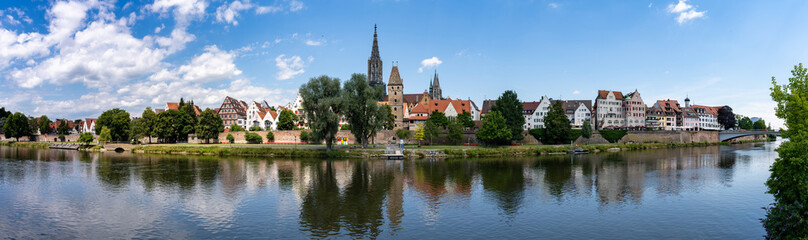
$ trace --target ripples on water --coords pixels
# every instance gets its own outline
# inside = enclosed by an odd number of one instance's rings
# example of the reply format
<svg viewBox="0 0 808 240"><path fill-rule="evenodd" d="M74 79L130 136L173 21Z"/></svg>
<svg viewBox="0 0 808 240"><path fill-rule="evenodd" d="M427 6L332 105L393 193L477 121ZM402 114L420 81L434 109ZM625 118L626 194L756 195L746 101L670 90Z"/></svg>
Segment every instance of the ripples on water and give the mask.
<svg viewBox="0 0 808 240"><path fill-rule="evenodd" d="M773 201L764 185L777 143L769 143L596 154L510 159L465 159L397 161L367 160L324 161L316 160L278 160L189 156L134 155L125 153L90 153L71 151L0 147L0 235L6 238L71 238L94 239L121 238L313 238L332 237L369 238L558 238L641 239L676 238L737 239L758 238L765 233L757 220L765 213L759 208Z"/></svg>

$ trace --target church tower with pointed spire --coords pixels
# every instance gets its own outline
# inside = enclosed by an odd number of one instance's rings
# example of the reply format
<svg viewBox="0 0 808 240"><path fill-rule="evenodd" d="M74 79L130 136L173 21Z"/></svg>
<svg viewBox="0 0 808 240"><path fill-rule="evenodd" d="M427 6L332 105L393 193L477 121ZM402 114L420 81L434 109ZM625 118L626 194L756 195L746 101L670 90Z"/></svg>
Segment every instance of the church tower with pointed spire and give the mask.
<svg viewBox="0 0 808 240"><path fill-rule="evenodd" d="M440 87L438 76L437 72L435 70L435 73L431 83L430 82L429 93L430 97L434 100L442 100L442 91Z"/></svg>
<svg viewBox="0 0 808 240"><path fill-rule="evenodd" d="M374 25L374 30L372 50L371 55L368 61L368 82L371 87L381 86L383 90L385 95L387 94L383 77L383 67L379 52L378 41L377 36L376 25Z"/></svg>
<svg viewBox="0 0 808 240"><path fill-rule="evenodd" d="M387 86L389 94L388 97L388 105L390 106L394 116L395 116L394 129L400 129L404 127L404 113L403 84L403 80L400 76L398 66L393 66L391 72L388 82Z"/></svg>

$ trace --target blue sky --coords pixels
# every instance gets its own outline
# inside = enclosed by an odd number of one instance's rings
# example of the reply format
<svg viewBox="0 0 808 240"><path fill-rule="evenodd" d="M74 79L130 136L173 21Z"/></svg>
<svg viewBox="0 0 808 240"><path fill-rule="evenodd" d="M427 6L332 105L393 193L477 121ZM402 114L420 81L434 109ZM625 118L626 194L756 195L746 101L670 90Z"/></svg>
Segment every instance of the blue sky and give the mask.
<svg viewBox="0 0 808 240"><path fill-rule="evenodd" d="M137 1L60 0L54 1L0 1L0 106L30 115L75 118L94 117L109 108L121 107L138 116L146 106L159 108L184 96L205 107L216 108L227 95L246 100L266 100L272 104L284 104L293 99L299 86L313 76L326 75L347 79L351 73L366 73L371 48L373 25L377 24L386 81L393 61L398 61L407 94L425 91L435 69L439 72L444 95L454 98L470 98L480 105L483 99L495 98L505 90L515 89L523 101L537 101L542 96L566 99L593 99L598 88L628 92L638 88L648 106L658 99L683 99L688 95L696 105L731 105L738 114L762 117L776 127L782 123L773 116L774 105L768 94L772 75L784 83L794 65L808 59L808 36L803 29L808 28L808 1L743 1L730 4L719 1L430 1L184 0L147 0Z"/></svg>

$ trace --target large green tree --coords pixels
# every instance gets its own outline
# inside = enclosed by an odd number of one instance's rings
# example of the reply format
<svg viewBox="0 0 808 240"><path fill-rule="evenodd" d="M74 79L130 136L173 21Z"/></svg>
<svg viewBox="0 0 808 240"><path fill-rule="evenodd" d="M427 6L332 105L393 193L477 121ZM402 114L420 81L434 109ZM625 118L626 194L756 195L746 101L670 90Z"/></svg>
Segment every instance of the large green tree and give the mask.
<svg viewBox="0 0 808 240"><path fill-rule="evenodd" d="M194 108L193 101L190 101L179 107L179 111L185 114L189 120L185 122L188 124L187 128L190 132L187 133L191 134L195 133L195 130L197 122L198 122L196 114Z"/></svg>
<svg viewBox="0 0 808 240"><path fill-rule="evenodd" d="M143 118L139 118L141 119L132 120L130 124L130 140L133 140L134 143L136 143L141 139L145 137L146 137L148 129Z"/></svg>
<svg viewBox="0 0 808 240"><path fill-rule="evenodd" d="M193 124L189 123L192 119L187 113L174 110L167 110L158 114L155 123L154 132L157 137L161 139L162 142L175 142L187 139L188 134L193 132L192 128Z"/></svg>
<svg viewBox="0 0 808 240"><path fill-rule="evenodd" d="M196 134L198 139L204 139L207 144L210 141L208 140L218 138L219 133L224 132L224 126L222 121L218 114L215 114L212 110L208 108L201 113L199 117L199 121L196 127Z"/></svg>
<svg viewBox="0 0 808 240"><path fill-rule="evenodd" d="M148 138L149 143L151 143L151 138L155 135L153 134L154 130L154 127L156 119L156 113L149 107L147 107L144 111L141 116L142 124L143 122L143 136Z"/></svg>
<svg viewBox="0 0 808 240"><path fill-rule="evenodd" d="M497 111L490 111L483 119L481 128L476 134L477 139L486 144L509 144L511 139L512 139L511 132L507 124L505 119L502 114Z"/></svg>
<svg viewBox="0 0 808 240"><path fill-rule="evenodd" d="M337 78L333 78L326 76L319 76L321 77L312 78L305 84L300 87L300 94L303 99L303 105L311 132L311 138L316 142L325 141L327 149L331 150L336 134L339 129L339 123L340 117L343 113L343 101L341 94L340 80Z"/></svg>
<svg viewBox="0 0 808 240"><path fill-rule="evenodd" d="M67 120L64 119L59 121L61 122L57 128L57 134L62 135L68 135L70 130L70 128Z"/></svg>
<svg viewBox="0 0 808 240"><path fill-rule="evenodd" d="M518 96L513 90L507 90L497 100L496 104L492 106L491 111L498 111L505 120L511 135L511 140L520 140L524 138L522 134L525 121L523 114L523 107L521 102L518 98Z"/></svg>
<svg viewBox="0 0 808 240"><path fill-rule="evenodd" d="M434 110L430 115L428 119L428 121L432 122L434 124L439 127L444 127L445 129L449 123L448 119L445 115L445 114L436 110Z"/></svg>
<svg viewBox="0 0 808 240"><path fill-rule="evenodd" d="M124 110L117 108L113 108L115 109L108 110L101 114L98 119L96 123L96 134L100 134L102 128L105 127L109 128L111 136L110 140L115 141L119 141L128 140L129 130L131 120L130 119L130 114Z"/></svg>
<svg viewBox="0 0 808 240"><path fill-rule="evenodd" d="M474 127L475 124L471 115L469 112L463 111L463 113L459 114L458 114L457 118L461 125L466 128L470 128Z"/></svg>
<svg viewBox="0 0 808 240"><path fill-rule="evenodd" d="M789 136L789 140L782 143L777 149L779 155L770 168L771 174L766 183L769 189L768 193L773 195L775 202L767 211L763 224L767 231L769 239L805 239L808 235L808 204L808 155L806 151L808 147L808 99L808 70L800 63L792 71L792 76L787 84L778 85L774 77L772 77L771 97L776 104L775 115L784 120L783 134Z"/></svg>
<svg viewBox="0 0 808 240"><path fill-rule="evenodd" d="M382 97L382 92L375 88L371 87L368 83L365 74L354 74L351 75L351 79L345 82L342 95L345 108L345 116L350 125L350 132L362 143L363 147L366 147L372 135L382 128L386 116L379 113L383 109L376 101Z"/></svg>
<svg viewBox="0 0 808 240"><path fill-rule="evenodd" d="M739 124L738 124L740 128L746 130L750 130L754 128L754 127L753 123L749 117L744 117L739 120Z"/></svg>
<svg viewBox="0 0 808 240"><path fill-rule="evenodd" d="M551 105L550 109L544 119L545 127L545 134L543 135L544 139L542 141L546 144L556 144L567 143L569 139L571 128L569 119L566 116L561 102L559 101Z"/></svg>
<svg viewBox="0 0 808 240"><path fill-rule="evenodd" d="M754 122L753 127L753 129L758 130L768 129L767 128L767 126L764 120L762 119L757 120L759 121Z"/></svg>
<svg viewBox="0 0 808 240"><path fill-rule="evenodd" d="M447 139L451 141L456 144L458 142L462 140L463 136L462 137L464 127L461 122L457 119L451 119L448 124L447 127L448 132L447 135Z"/></svg>
<svg viewBox="0 0 808 240"><path fill-rule="evenodd" d="M23 114L18 112L8 116L6 121L3 126L4 134L6 138L14 138L19 142L19 138L32 135L32 130L29 124L28 118Z"/></svg>
<svg viewBox="0 0 808 240"><path fill-rule="evenodd" d="M424 134L424 138L425 140L429 140L430 145L432 144L434 139L439 138L442 131L440 126L438 122L428 119L424 124L423 130Z"/></svg>
<svg viewBox="0 0 808 240"><path fill-rule="evenodd" d="M278 119L277 130L294 130L295 125L298 120L298 116L291 111L292 110L285 109L280 112Z"/></svg>
<svg viewBox="0 0 808 240"><path fill-rule="evenodd" d="M38 124L40 133L43 134L48 134L50 130L50 127L51 121L46 115L42 115L38 120Z"/></svg>
<svg viewBox="0 0 808 240"><path fill-rule="evenodd" d="M589 120L588 119L584 121L581 130L581 136L587 139L588 139L592 136L593 132L591 124Z"/></svg>
<svg viewBox="0 0 808 240"><path fill-rule="evenodd" d="M718 114L717 119L718 123L726 130L731 129L736 127L737 121L734 113L733 112L732 108L728 106L723 106L718 110Z"/></svg>

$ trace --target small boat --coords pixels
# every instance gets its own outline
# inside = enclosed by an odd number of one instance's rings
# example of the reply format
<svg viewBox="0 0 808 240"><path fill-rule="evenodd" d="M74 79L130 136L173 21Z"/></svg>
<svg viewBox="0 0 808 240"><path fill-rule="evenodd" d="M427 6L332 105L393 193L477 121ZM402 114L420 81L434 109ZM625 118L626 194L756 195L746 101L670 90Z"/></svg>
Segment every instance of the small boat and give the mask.
<svg viewBox="0 0 808 240"><path fill-rule="evenodd" d="M568 151L572 154L588 154L589 152L589 151L584 149L580 147L575 147L572 149Z"/></svg>

